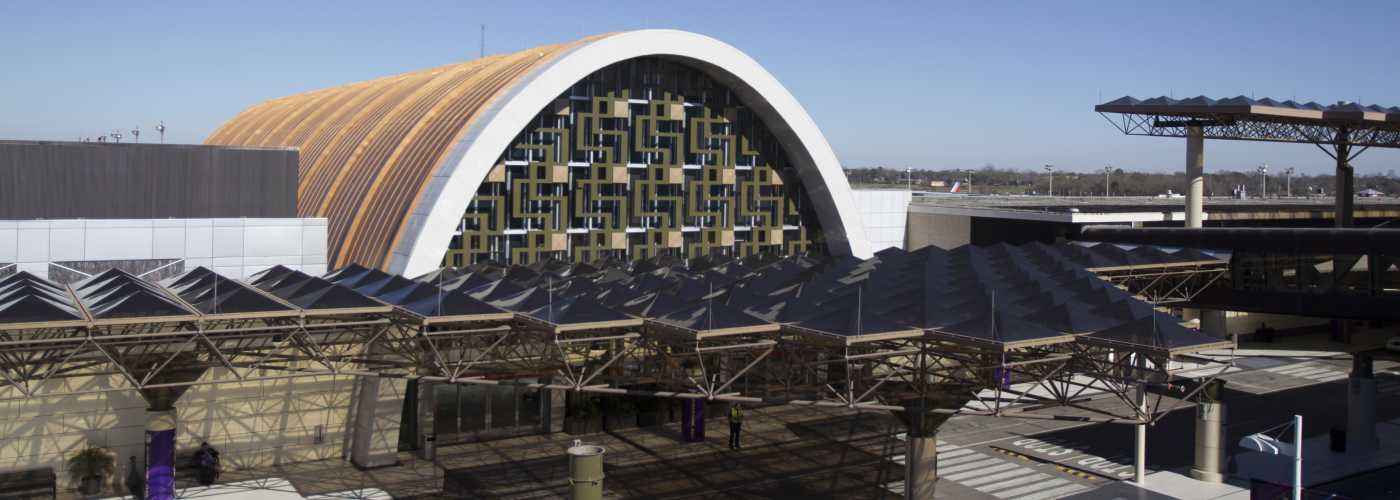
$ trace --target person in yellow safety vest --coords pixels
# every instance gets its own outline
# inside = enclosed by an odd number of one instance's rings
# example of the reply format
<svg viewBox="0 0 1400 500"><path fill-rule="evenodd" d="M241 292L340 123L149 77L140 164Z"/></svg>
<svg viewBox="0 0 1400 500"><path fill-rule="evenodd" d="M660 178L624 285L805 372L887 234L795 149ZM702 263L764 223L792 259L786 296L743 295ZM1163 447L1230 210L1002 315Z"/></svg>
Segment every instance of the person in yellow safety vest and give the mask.
<svg viewBox="0 0 1400 500"><path fill-rule="evenodd" d="M728 420L730 427L730 432L729 445L730 449L736 449L741 448L740 439L741 428L744 416L741 405L736 403L731 408L728 415Z"/></svg>

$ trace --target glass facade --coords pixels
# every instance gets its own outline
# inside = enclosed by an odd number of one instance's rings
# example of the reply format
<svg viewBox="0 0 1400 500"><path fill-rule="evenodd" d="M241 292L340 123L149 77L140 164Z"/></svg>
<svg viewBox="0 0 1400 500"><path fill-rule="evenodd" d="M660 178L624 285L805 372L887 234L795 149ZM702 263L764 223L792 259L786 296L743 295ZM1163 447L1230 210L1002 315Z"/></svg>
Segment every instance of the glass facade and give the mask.
<svg viewBox="0 0 1400 500"><path fill-rule="evenodd" d="M528 389L508 385L434 384L435 409L433 425L438 445L487 437L497 437L538 432L542 431L547 409L549 391ZM524 383L541 382L541 378L518 379Z"/></svg>
<svg viewBox="0 0 1400 500"><path fill-rule="evenodd" d="M641 259L665 254L692 258L712 254L744 256L762 253L788 254L822 250L820 231L801 183L782 146L758 116L729 90L702 72L676 62L658 58L640 58L617 63L585 77L538 114L503 155L476 192L442 261L454 267L483 261L523 264L548 258L577 262L605 259Z"/></svg>

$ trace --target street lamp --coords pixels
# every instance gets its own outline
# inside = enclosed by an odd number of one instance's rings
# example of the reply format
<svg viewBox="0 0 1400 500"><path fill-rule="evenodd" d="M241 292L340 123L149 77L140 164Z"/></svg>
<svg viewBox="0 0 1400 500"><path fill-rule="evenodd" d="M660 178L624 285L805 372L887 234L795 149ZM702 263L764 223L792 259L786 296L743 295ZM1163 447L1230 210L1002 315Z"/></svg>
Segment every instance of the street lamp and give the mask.
<svg viewBox="0 0 1400 500"><path fill-rule="evenodd" d="M1108 165L1103 168L1103 170L1105 173L1105 197L1110 197L1110 176L1113 169L1112 165Z"/></svg>
<svg viewBox="0 0 1400 500"><path fill-rule="evenodd" d="M912 169L906 166L907 186L907 190L912 192Z"/></svg>
<svg viewBox="0 0 1400 500"><path fill-rule="evenodd" d="M156 129L160 135L160 142L163 143L163 137L166 129L162 119L157 126Z"/></svg>
<svg viewBox="0 0 1400 500"><path fill-rule="evenodd" d="M1048 196L1053 197L1053 177L1054 165L1045 165L1044 168L1047 172L1049 176L1049 191Z"/></svg>
<svg viewBox="0 0 1400 500"><path fill-rule="evenodd" d="M1291 197L1291 176L1295 170L1293 167L1288 167L1283 172L1285 176L1286 182L1286 197Z"/></svg>
<svg viewBox="0 0 1400 500"><path fill-rule="evenodd" d="M134 142L139 143L140 130L139 126L132 130L131 129L131 133L133 137Z"/></svg>
<svg viewBox="0 0 1400 500"><path fill-rule="evenodd" d="M1267 198L1267 177L1268 167L1266 163L1257 167L1257 171L1261 176L1261 198Z"/></svg>

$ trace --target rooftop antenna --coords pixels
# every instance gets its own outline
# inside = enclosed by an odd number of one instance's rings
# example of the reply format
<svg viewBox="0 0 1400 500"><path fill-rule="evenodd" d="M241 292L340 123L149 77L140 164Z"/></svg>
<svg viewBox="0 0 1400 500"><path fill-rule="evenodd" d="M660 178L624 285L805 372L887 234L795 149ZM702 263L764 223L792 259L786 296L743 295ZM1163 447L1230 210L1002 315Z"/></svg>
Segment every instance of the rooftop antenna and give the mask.
<svg viewBox="0 0 1400 500"><path fill-rule="evenodd" d="M135 143L139 143L140 129L138 125L135 129L131 130L131 133L133 137L133 139Z"/></svg>
<svg viewBox="0 0 1400 500"><path fill-rule="evenodd" d="M119 143L120 143L121 138L123 137L120 131L113 131L110 135L114 140L114 142Z"/></svg>
<svg viewBox="0 0 1400 500"><path fill-rule="evenodd" d="M160 143L164 143L163 137L166 129L162 119L157 126L156 129L160 135Z"/></svg>

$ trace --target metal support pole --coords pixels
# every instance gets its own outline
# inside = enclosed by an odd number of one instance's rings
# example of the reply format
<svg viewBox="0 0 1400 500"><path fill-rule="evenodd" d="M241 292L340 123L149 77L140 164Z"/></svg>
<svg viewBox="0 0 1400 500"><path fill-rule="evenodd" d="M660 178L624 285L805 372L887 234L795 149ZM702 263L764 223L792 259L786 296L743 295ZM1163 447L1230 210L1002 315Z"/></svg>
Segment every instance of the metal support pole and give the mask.
<svg viewBox="0 0 1400 500"><path fill-rule="evenodd" d="M1187 127L1186 174L1188 185L1186 191L1186 228L1202 228L1204 183L1203 175L1204 167L1204 158L1203 154L1204 140L1203 132L1200 127Z"/></svg>
<svg viewBox="0 0 1400 500"><path fill-rule="evenodd" d="M1302 500L1302 475L1303 453L1303 417L1300 415L1294 415L1294 431L1295 451L1293 477L1293 500Z"/></svg>
<svg viewBox="0 0 1400 500"><path fill-rule="evenodd" d="M1135 467L1134 482L1139 485L1144 484L1146 472L1146 449L1147 426L1145 422L1134 427L1135 433L1134 450L1135 448ZM1146 414L1147 408L1145 384L1139 383L1137 389L1136 405Z"/></svg>

